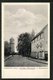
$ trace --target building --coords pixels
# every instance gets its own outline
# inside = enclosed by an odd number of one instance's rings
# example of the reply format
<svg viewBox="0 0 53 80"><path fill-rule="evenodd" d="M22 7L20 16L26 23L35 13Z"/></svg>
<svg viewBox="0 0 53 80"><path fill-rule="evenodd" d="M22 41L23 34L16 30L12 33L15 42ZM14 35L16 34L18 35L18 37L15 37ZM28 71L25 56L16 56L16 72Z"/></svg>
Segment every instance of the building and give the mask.
<svg viewBox="0 0 53 80"><path fill-rule="evenodd" d="M34 57L35 58L48 60L48 23L36 36L32 39L31 44L31 57Z"/></svg>
<svg viewBox="0 0 53 80"><path fill-rule="evenodd" d="M10 53L13 53L15 48L14 47L14 39L12 37L10 40Z"/></svg>

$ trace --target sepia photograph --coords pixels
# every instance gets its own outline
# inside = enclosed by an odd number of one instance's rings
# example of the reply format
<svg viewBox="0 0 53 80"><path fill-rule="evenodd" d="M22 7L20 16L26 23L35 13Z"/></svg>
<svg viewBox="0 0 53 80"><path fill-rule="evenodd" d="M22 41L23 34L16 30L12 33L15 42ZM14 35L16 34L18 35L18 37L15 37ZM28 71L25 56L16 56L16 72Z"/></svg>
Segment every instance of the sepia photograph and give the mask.
<svg viewBox="0 0 53 80"><path fill-rule="evenodd" d="M2 3L2 65L3 69L5 68L9 69L7 68L26 68L24 67L30 68L31 66L32 70L34 68L45 68L49 70L50 54L50 41L49 43L50 37L50 29L49 16L50 18L49 11L49 3ZM45 73L44 74L45 76Z"/></svg>

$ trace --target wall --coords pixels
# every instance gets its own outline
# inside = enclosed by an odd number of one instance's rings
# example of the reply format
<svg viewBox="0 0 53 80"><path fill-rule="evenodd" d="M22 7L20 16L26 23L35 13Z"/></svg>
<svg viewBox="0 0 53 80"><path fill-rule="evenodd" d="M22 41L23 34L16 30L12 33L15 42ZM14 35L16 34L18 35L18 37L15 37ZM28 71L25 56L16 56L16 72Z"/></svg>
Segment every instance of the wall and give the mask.
<svg viewBox="0 0 53 80"><path fill-rule="evenodd" d="M31 56L34 57L39 57L40 59L44 59L45 57L45 53L42 51L48 51L48 25L46 26L45 27L41 32L31 43Z"/></svg>

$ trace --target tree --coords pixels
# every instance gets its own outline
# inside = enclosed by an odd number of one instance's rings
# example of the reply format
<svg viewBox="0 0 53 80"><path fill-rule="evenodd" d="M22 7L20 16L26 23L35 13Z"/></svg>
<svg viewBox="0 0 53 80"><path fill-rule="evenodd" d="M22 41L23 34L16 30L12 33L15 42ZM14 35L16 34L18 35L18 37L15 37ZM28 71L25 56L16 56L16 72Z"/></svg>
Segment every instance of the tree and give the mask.
<svg viewBox="0 0 53 80"><path fill-rule="evenodd" d="M35 32L36 31L32 30L31 34L31 38L32 40L35 36Z"/></svg>
<svg viewBox="0 0 53 80"><path fill-rule="evenodd" d="M10 50L8 41L5 41L4 44L4 55L7 56L9 55Z"/></svg>
<svg viewBox="0 0 53 80"><path fill-rule="evenodd" d="M31 38L29 33L22 33L24 34L20 34L18 40L18 46L19 54L23 55L24 56L30 56L31 50Z"/></svg>

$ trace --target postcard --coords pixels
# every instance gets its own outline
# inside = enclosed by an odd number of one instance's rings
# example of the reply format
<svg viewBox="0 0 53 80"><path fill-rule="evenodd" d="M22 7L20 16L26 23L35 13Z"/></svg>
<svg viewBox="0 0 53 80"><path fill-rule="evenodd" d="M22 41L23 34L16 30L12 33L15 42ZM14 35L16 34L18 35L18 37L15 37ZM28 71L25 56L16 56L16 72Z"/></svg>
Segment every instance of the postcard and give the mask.
<svg viewBox="0 0 53 80"><path fill-rule="evenodd" d="M1 59L2 67L2 78L50 78L50 3L35 3L37 2L33 3L12 3L8 2L10 3L2 3L2 55L1 53L2 61Z"/></svg>

